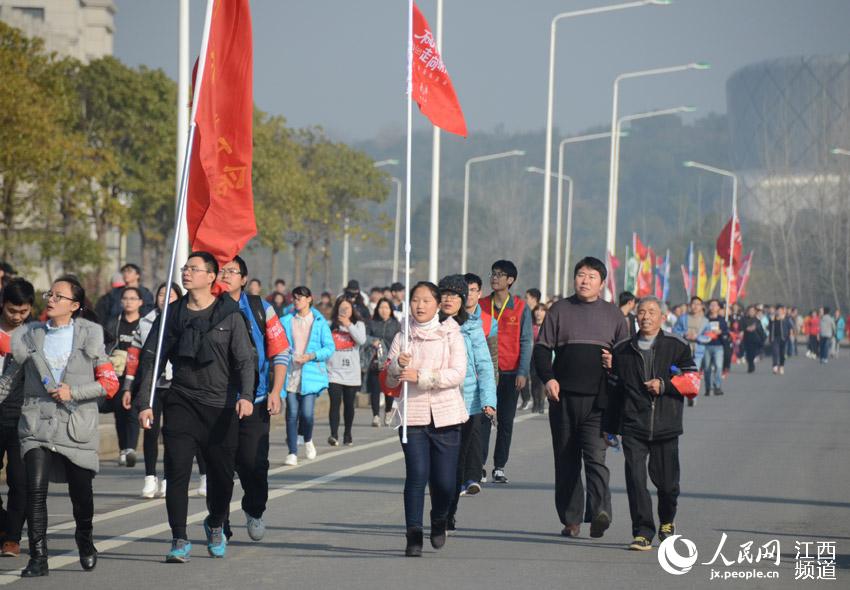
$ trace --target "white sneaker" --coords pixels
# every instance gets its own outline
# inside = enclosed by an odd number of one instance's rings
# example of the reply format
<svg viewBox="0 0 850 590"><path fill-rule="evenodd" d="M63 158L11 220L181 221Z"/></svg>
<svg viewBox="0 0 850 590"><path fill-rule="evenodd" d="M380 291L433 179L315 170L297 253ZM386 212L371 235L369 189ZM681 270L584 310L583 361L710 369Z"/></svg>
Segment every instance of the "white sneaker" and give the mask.
<svg viewBox="0 0 850 590"><path fill-rule="evenodd" d="M388 427L391 425L392 419L392 411L385 413L384 420L384 425Z"/></svg>
<svg viewBox="0 0 850 590"><path fill-rule="evenodd" d="M158 482L157 478L154 474L153 476L145 476L143 489L141 493L141 497L150 499L155 497L158 487Z"/></svg>
<svg viewBox="0 0 850 590"><path fill-rule="evenodd" d="M298 460L297 455L289 453L286 457L284 463L284 465L289 466L297 466L298 464Z"/></svg>
<svg viewBox="0 0 850 590"><path fill-rule="evenodd" d="M157 495L158 497L163 498L166 496L167 486L167 481L164 479L160 481L159 489Z"/></svg>
<svg viewBox="0 0 850 590"><path fill-rule="evenodd" d="M371 422L372 427L380 427L380 420L379 416L375 415L377 416L373 416L372 423Z"/></svg>
<svg viewBox="0 0 850 590"><path fill-rule="evenodd" d="M200 481L197 493L198 493L198 496L205 497L207 496L207 475L200 475Z"/></svg>
<svg viewBox="0 0 850 590"><path fill-rule="evenodd" d="M317 454L316 448L312 441L307 441L309 442L305 442L305 453L307 459L312 460L316 458Z"/></svg>
<svg viewBox="0 0 850 590"><path fill-rule="evenodd" d="M125 450L121 450L119 454L118 463L119 466L126 466L127 464L127 451Z"/></svg>

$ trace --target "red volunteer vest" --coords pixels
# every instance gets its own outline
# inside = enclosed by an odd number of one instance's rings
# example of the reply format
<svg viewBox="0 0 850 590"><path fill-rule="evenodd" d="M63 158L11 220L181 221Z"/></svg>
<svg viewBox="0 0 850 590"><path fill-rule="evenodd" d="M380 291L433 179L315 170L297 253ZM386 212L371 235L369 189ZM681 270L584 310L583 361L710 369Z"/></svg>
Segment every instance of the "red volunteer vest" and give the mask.
<svg viewBox="0 0 850 590"><path fill-rule="evenodd" d="M492 309L493 317L497 317L498 335L498 364L500 372L514 372L518 369L520 353L521 320L526 304L522 299L516 296L511 296L511 304L506 305L500 316L498 309ZM491 295L480 300L482 311L482 325L485 312L489 315L491 311Z"/></svg>

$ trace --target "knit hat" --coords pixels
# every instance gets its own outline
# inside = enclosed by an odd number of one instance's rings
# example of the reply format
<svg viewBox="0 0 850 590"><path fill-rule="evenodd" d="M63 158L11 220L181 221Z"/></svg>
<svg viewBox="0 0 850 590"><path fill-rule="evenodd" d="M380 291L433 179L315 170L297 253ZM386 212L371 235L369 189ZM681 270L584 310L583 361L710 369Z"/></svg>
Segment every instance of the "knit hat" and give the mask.
<svg viewBox="0 0 850 590"><path fill-rule="evenodd" d="M468 286L463 275L459 274L454 274L442 278L439 282L438 287L441 293L447 291L460 295L465 302L468 295Z"/></svg>

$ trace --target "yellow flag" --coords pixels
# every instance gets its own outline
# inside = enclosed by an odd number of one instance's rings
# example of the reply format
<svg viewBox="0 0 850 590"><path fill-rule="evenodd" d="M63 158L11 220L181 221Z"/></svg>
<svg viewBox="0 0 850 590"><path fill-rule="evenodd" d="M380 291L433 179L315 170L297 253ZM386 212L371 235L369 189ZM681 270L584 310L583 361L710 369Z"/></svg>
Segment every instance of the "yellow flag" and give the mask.
<svg viewBox="0 0 850 590"><path fill-rule="evenodd" d="M699 252L698 257L698 266L697 285L696 294L705 300L707 285L707 275L705 261L702 252Z"/></svg>
<svg viewBox="0 0 850 590"><path fill-rule="evenodd" d="M722 260L718 253L715 251L710 282L709 283L708 291L703 299L710 299L713 295L716 286L722 272Z"/></svg>

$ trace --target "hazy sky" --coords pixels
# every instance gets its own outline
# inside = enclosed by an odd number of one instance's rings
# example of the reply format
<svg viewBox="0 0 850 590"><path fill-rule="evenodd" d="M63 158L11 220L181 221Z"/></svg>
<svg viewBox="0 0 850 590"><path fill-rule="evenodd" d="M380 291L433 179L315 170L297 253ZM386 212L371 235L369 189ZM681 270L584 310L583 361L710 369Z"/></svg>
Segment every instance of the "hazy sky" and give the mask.
<svg viewBox="0 0 850 590"><path fill-rule="evenodd" d="M619 73L702 60L710 62L713 69L626 81L621 86L621 110L623 114L686 104L698 106L697 116L712 111L725 112L725 81L737 68L760 60L797 55L850 53L850 0L674 0L673 6L650 6L560 21L557 40L555 122L563 131L574 131L610 121L612 80ZM406 0L252 0L255 66L255 102L262 110L285 115L292 126L322 125L336 137L347 140L372 138L383 132L404 130ZM606 0L444 0L443 56L459 96L471 133L503 126L506 131L542 129L545 124L550 19L557 13L606 4ZM177 38L177 0L117 0L115 55L128 64L161 67L176 80ZM191 0L193 61L199 50L205 0ZM419 0L419 6L434 29L436 0ZM416 114L417 126L424 126L424 118Z"/></svg>

